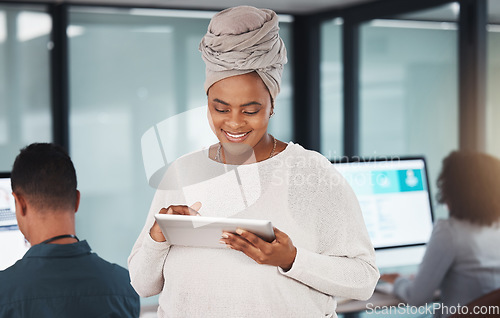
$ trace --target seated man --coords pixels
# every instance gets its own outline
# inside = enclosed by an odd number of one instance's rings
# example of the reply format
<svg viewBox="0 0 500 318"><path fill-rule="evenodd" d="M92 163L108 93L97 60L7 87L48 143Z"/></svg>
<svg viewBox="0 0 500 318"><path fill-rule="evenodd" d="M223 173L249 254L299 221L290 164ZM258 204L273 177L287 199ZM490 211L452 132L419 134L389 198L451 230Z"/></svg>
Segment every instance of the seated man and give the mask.
<svg viewBox="0 0 500 318"><path fill-rule="evenodd" d="M75 170L71 159L63 149L52 144L43 144L37 143L22 149L15 161L11 175L13 194L15 198L16 212L19 228L32 246L21 260L0 273L0 317L138 317L140 309L139 297L130 284L130 279L127 270L115 264L109 263L92 252L86 241L79 241L75 234L75 213L79 207L80 195L78 190Z"/></svg>

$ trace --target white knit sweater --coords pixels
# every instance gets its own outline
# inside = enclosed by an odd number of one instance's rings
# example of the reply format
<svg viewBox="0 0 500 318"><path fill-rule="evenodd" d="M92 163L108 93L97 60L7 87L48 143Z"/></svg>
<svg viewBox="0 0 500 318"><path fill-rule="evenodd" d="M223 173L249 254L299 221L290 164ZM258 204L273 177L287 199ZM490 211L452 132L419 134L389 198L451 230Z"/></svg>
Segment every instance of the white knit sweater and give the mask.
<svg viewBox="0 0 500 318"><path fill-rule="evenodd" d="M208 149L182 157L172 164L154 198L144 227L134 246L128 261L132 285L141 296L146 297L160 293L158 317L336 317L336 296L358 299L368 299L372 294L379 275L375 262L374 251L366 230L357 200L350 187L325 157L316 152L307 150L290 141L285 150L270 159L257 163L239 166L221 164L208 158ZM225 248L201 248L172 246L167 242L157 243L148 235L156 214L162 208L174 204L190 205L197 201L202 202L201 215L271 220L274 226L287 234L297 248L296 258L291 269L286 272L277 267L258 264L241 252Z"/></svg>

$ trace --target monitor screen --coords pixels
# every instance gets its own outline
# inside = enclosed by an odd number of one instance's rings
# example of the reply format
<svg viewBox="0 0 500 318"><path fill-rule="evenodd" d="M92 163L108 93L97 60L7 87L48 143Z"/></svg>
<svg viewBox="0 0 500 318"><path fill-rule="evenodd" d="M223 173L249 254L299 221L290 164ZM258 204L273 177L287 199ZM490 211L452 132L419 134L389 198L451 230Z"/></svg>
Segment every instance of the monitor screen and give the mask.
<svg viewBox="0 0 500 318"><path fill-rule="evenodd" d="M29 248L29 243L26 242L24 236L18 228L16 219L14 198L12 195L10 176L8 173L0 173L0 256L0 271L12 265L24 255Z"/></svg>
<svg viewBox="0 0 500 318"><path fill-rule="evenodd" d="M346 179L353 189L358 199L369 234L373 244L376 249L392 248L408 246L423 245L427 243L430 237L433 226L432 208L425 162L424 158L398 158L391 160L378 160L334 163L336 168Z"/></svg>

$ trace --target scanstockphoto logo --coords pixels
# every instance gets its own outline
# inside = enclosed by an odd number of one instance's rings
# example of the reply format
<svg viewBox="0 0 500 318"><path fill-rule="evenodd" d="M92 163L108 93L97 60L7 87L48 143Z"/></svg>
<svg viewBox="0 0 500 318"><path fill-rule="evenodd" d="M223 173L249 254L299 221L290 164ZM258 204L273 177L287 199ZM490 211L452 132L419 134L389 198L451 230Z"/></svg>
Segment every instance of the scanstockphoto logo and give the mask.
<svg viewBox="0 0 500 318"><path fill-rule="evenodd" d="M357 156L350 156L352 157L344 156L338 156L336 152L332 153L330 150L326 156L329 158L335 158L330 161L334 164L346 162L355 163L367 163L381 161L389 163L394 162L398 162L402 159L398 156L376 155L378 154L375 150L372 155L363 157Z"/></svg>
<svg viewBox="0 0 500 318"><path fill-rule="evenodd" d="M318 178L318 173L312 174L295 174L293 179L289 177L288 172L297 169L304 171L324 171L322 165L332 167L328 160L318 160L317 156L311 160L310 156L291 156L285 160L273 160L273 169L270 181L261 175L258 165L251 164L235 165L217 164L212 156L208 158L210 145L216 145L219 141L215 134L207 106L203 106L183 112L163 120L147 130L143 135L141 141L141 146L145 175L150 186L158 190L169 191L178 198L174 204L183 204L190 205L198 201L202 203L201 214L207 216L230 217L251 207L264 195L276 195L277 190L282 192L283 198L288 199L287 186L303 187L315 186L319 183L333 187L343 181L339 178L333 179L324 174ZM231 151L231 144L223 146L225 150ZM230 198L231 206L223 205ZM252 155L249 161L256 160ZM309 169L315 166L320 169Z"/></svg>
<svg viewBox="0 0 500 318"><path fill-rule="evenodd" d="M170 204L184 204L189 206L196 202L202 202L201 214L205 216L230 217L246 209L254 204L263 193L258 167L254 165L231 165L217 164L214 159L208 157L210 146L220 142L214 133L212 120L206 105L183 112L162 121L147 130L141 138L141 147L145 174L150 186L156 189L168 191L175 202ZM230 207L223 205L230 197L232 203Z"/></svg>
<svg viewBox="0 0 500 318"><path fill-rule="evenodd" d="M212 129L213 125L206 105L177 114L162 121L147 130L141 138L141 147L145 174L150 186L156 189L170 190L179 188L180 184L172 184L172 179L166 180L166 173L173 163L179 158L184 156L185 162L191 162L193 166L185 167L185 171L179 171L180 176L190 174L193 167L201 165L196 160L207 160L209 147L219 142ZM298 168L305 166L311 167L315 165L329 164L328 161L318 161L305 156L304 158L289 158L276 167L274 182L279 183L290 181L295 185L313 186L316 182L321 182L327 186L334 187L340 183L340 179L331 180L325 175L319 180L315 175L300 175L291 180L284 177L278 170L289 170L294 166ZM189 178L188 183L183 183L182 186L191 188L196 184L201 184L209 180L229 174L233 175L233 179L239 180L239 166L212 165L210 170L200 170L196 175ZM344 175L350 184L359 185L370 185L389 186L390 178L383 172L374 177L369 175L357 174L351 176ZM374 156L366 158L356 157L349 158L350 162L356 163L377 161L384 158L388 164L400 160L400 157L390 157ZM258 169L255 169L255 177L250 179L253 183L252 188L259 187L259 180ZM333 163L346 161L347 158L337 156ZM408 179L411 184L412 171L408 171Z"/></svg>
<svg viewBox="0 0 500 318"><path fill-rule="evenodd" d="M288 156L283 160L275 160L270 183L262 180L258 165L249 164L235 165L217 164L213 158L208 158L210 146L219 142L214 132L214 126L206 105L180 113L159 122L144 133L141 139L141 146L145 175L150 186L156 189L176 192L180 201L187 205L200 201L203 206L203 211L213 211L214 216L232 216L252 206L269 188L263 189L263 184L283 190L285 186L301 187L318 186L333 189L346 181L337 174L333 177L329 174L321 173L332 166L328 160L319 160L317 156ZM362 175L355 176L354 184L369 184L374 182L379 185L386 186L392 181L390 177L380 173L374 178ZM236 201L231 210L212 202L226 202L228 197ZM399 161L399 157L391 157L387 162ZM231 150L231 145L224 145L224 149ZM291 171L304 171L297 173L288 174ZM357 158L358 163L367 159ZM407 179L411 181L411 174ZM376 158L367 158L371 161ZM347 180L352 184L353 180Z"/></svg>
<svg viewBox="0 0 500 318"><path fill-rule="evenodd" d="M479 315L500 315L500 305L480 306L474 306L470 307L459 304L451 306L446 305L442 303L436 302L437 303L432 303L425 306L411 306L401 303L396 306L377 306L372 303L368 303L366 306L366 314L385 315L385 316L394 315L402 316L405 315L416 315L433 316L439 312L442 316L459 315L474 315L474 317L479 317Z"/></svg>

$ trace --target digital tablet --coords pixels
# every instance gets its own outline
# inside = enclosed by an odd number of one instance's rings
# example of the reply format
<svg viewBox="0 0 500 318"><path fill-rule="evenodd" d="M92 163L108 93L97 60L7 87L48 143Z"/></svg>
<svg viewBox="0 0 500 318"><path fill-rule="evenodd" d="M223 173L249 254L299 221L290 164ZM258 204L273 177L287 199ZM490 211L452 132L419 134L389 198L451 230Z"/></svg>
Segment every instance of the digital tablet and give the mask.
<svg viewBox="0 0 500 318"><path fill-rule="evenodd" d="M267 220L244 219L232 218L224 218L197 216L176 215L164 214L156 214L155 218L168 242L173 245L220 248L224 248L226 245L219 243L223 231L235 233L236 229L240 228L252 232L266 241L270 242L275 239L272 223Z"/></svg>

